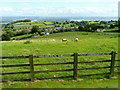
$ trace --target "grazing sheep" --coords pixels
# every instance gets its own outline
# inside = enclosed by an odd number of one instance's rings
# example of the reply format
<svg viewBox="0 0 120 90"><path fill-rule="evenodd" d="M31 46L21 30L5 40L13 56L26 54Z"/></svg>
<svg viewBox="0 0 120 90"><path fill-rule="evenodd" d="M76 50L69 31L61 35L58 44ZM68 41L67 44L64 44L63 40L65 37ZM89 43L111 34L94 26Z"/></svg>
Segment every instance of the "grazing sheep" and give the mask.
<svg viewBox="0 0 120 90"><path fill-rule="evenodd" d="M52 41L55 41L55 39L52 39Z"/></svg>
<svg viewBox="0 0 120 90"><path fill-rule="evenodd" d="M78 38L77 38L73 41L78 41Z"/></svg>
<svg viewBox="0 0 120 90"><path fill-rule="evenodd" d="M62 41L67 41L69 39L62 39Z"/></svg>

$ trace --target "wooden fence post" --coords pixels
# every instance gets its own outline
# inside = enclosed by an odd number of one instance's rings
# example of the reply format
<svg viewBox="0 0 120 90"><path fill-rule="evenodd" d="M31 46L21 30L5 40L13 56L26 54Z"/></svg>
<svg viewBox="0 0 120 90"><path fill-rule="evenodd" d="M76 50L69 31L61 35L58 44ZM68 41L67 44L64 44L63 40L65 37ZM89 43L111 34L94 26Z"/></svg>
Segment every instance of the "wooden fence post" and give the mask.
<svg viewBox="0 0 120 90"><path fill-rule="evenodd" d="M114 72L115 60L115 56L116 52L114 51L112 51L111 54L111 60L110 73L109 78L111 78L113 76Z"/></svg>
<svg viewBox="0 0 120 90"><path fill-rule="evenodd" d="M77 80L77 73L78 61L78 53L74 53L74 62L73 75L73 79L76 80Z"/></svg>
<svg viewBox="0 0 120 90"><path fill-rule="evenodd" d="M30 67L30 76L32 83L34 80L34 66L33 59L33 55L29 55L29 59Z"/></svg>

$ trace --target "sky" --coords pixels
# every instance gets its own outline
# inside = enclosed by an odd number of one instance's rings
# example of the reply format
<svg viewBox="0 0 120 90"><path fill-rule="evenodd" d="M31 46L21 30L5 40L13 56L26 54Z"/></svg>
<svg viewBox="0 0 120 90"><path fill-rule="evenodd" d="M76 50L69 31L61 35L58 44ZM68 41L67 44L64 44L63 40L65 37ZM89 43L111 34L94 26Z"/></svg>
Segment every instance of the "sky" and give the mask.
<svg viewBox="0 0 120 90"><path fill-rule="evenodd" d="M1 0L0 9L0 14L3 16L34 16L49 17L53 17L54 16L59 17L80 16L95 16L100 17L98 16L113 17L117 17L118 15L118 4L119 0Z"/></svg>

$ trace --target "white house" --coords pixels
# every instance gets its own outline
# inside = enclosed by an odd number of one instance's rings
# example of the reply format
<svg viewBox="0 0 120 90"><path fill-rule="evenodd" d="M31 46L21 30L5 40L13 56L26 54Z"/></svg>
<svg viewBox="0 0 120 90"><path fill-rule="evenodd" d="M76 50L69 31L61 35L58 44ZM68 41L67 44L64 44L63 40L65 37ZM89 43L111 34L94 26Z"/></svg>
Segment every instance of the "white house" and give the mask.
<svg viewBox="0 0 120 90"><path fill-rule="evenodd" d="M44 32L44 35L50 35L50 33L48 32Z"/></svg>
<svg viewBox="0 0 120 90"><path fill-rule="evenodd" d="M105 29L97 29L96 32L105 32Z"/></svg>

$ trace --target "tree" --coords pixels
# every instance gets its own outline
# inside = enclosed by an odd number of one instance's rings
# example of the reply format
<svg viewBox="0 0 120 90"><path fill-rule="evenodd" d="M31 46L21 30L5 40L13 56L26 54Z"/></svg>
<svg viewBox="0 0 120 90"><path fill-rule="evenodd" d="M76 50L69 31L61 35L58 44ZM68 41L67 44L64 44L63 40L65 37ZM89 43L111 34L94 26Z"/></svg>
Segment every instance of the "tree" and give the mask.
<svg viewBox="0 0 120 90"><path fill-rule="evenodd" d="M9 41L10 39L10 34L5 32L6 33L3 33L1 37L2 37L2 41Z"/></svg>
<svg viewBox="0 0 120 90"><path fill-rule="evenodd" d="M97 29L97 24L90 24L91 30L92 31L96 31Z"/></svg>
<svg viewBox="0 0 120 90"><path fill-rule="evenodd" d="M31 30L31 33L35 33L38 32L39 28L39 26L33 26Z"/></svg>
<svg viewBox="0 0 120 90"><path fill-rule="evenodd" d="M9 27L12 29L15 27L12 25Z"/></svg>
<svg viewBox="0 0 120 90"><path fill-rule="evenodd" d="M115 27L112 23L109 28L115 28Z"/></svg>
<svg viewBox="0 0 120 90"><path fill-rule="evenodd" d="M21 33L22 35L27 34L31 31L26 30L22 30Z"/></svg>
<svg viewBox="0 0 120 90"><path fill-rule="evenodd" d="M84 27L83 29L83 26L79 26L78 29L81 31L83 31Z"/></svg>

